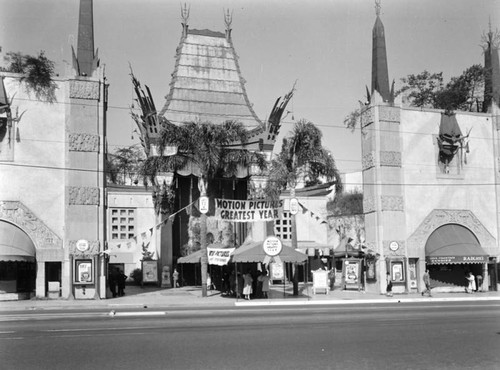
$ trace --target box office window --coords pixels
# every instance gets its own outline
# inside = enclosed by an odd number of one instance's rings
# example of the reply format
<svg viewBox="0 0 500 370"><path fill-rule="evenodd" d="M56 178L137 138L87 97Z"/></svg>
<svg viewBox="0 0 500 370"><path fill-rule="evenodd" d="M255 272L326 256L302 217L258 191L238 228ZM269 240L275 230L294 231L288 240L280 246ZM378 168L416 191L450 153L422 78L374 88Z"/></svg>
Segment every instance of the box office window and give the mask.
<svg viewBox="0 0 500 370"><path fill-rule="evenodd" d="M110 212L111 214L110 221L111 225L111 240L124 240L129 239L134 237L135 233L136 212L135 209L123 208L112 208Z"/></svg>

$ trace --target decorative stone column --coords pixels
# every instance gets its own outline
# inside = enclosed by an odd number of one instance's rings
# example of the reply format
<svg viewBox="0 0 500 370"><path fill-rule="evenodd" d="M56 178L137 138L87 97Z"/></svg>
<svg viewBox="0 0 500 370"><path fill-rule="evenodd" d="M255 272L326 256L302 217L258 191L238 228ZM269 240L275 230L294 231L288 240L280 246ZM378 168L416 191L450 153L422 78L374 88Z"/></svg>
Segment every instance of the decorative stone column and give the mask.
<svg viewBox="0 0 500 370"><path fill-rule="evenodd" d="M400 293L408 291L408 263L406 245L406 228L402 169L400 125L400 107L384 103L376 92L372 103L361 115L362 141L362 155L363 189L364 196L363 205L365 217L366 246L380 254L376 267L377 275L377 282L373 283L367 282L366 291L385 293L386 287L386 273L389 272L393 278L391 268L395 263L404 267L403 281L393 282L393 292Z"/></svg>

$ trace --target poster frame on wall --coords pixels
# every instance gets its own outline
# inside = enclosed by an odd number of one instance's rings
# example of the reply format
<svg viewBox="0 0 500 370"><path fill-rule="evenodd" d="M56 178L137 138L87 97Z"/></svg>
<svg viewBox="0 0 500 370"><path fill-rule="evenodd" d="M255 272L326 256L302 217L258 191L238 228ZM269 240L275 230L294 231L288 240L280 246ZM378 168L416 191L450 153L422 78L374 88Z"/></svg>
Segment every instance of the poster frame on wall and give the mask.
<svg viewBox="0 0 500 370"><path fill-rule="evenodd" d="M142 274L142 283L153 283L155 284L159 282L158 277L158 261L156 260L142 260L141 262Z"/></svg>
<svg viewBox="0 0 500 370"><path fill-rule="evenodd" d="M74 259L74 267L73 284L78 285L85 285L94 284L94 263L93 259L90 258L86 259Z"/></svg>
<svg viewBox="0 0 500 370"><path fill-rule="evenodd" d="M389 269L391 280L394 283L398 284L402 284L406 283L407 277L407 273L405 260L401 258L397 258L395 259L390 259L389 262Z"/></svg>
<svg viewBox="0 0 500 370"><path fill-rule="evenodd" d="M345 290L350 289L354 289L361 290L362 286L362 260L355 258L348 258L343 260L342 267L342 280L343 286Z"/></svg>

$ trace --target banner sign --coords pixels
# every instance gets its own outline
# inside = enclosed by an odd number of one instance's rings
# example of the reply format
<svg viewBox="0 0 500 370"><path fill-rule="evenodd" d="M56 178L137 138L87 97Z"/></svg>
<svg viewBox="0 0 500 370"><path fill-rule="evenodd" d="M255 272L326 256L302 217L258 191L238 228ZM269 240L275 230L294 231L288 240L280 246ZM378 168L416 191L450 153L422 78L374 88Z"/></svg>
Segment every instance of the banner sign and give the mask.
<svg viewBox="0 0 500 370"><path fill-rule="evenodd" d="M215 199L216 209L216 216L223 220L237 222L269 221L280 218L280 213L278 209L283 207L283 200L276 201L260 200L237 200Z"/></svg>
<svg viewBox="0 0 500 370"><path fill-rule="evenodd" d="M262 264L267 265L272 260L277 263L281 263L281 259L279 257L280 252L281 254L282 248L282 244L279 238L273 236L267 237L263 244L263 249L266 254Z"/></svg>
<svg viewBox="0 0 500 370"><path fill-rule="evenodd" d="M477 255L479 256L426 256L426 263L431 264L458 264L481 263L488 263L488 256Z"/></svg>
<svg viewBox="0 0 500 370"><path fill-rule="evenodd" d="M236 248L208 248L207 246L208 264L212 265L216 265L220 266L227 265L229 261L231 255L235 249Z"/></svg>

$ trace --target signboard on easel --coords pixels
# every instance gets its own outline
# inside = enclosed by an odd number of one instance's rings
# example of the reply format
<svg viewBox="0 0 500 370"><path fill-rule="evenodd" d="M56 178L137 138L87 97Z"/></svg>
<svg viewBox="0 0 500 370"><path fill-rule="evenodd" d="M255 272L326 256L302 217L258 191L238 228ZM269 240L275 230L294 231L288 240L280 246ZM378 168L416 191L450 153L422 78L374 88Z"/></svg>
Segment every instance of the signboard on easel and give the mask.
<svg viewBox="0 0 500 370"><path fill-rule="evenodd" d="M313 294L316 294L317 290L324 290L327 295L329 291L328 276L328 271L320 269L319 269L315 271L312 271L313 279Z"/></svg>

